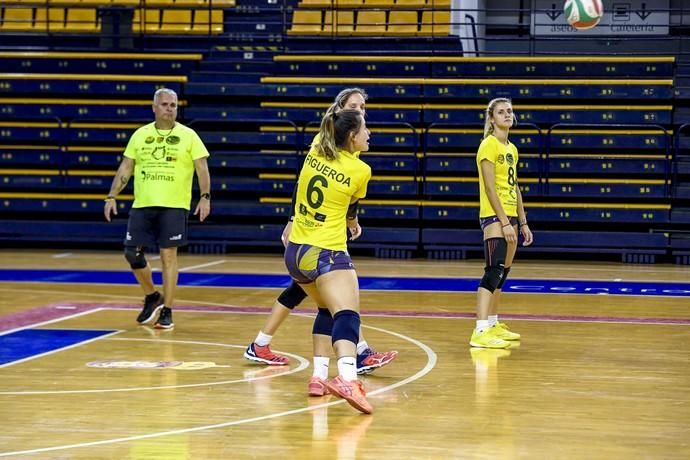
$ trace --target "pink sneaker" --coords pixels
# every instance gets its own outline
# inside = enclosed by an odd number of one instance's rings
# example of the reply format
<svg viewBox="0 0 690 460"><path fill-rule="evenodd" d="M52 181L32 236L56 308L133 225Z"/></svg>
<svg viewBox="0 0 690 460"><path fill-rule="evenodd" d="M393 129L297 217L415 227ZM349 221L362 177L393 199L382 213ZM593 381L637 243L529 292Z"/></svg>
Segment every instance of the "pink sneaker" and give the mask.
<svg viewBox="0 0 690 460"><path fill-rule="evenodd" d="M287 365L289 362L289 358L272 352L269 345L263 346L258 346L256 343L252 342L247 348L244 354L244 357L249 360L262 363L269 365Z"/></svg>
<svg viewBox="0 0 690 460"><path fill-rule="evenodd" d="M366 414L370 414L373 412L373 408L370 403L366 400L366 393L362 383L360 380L346 381L340 376L337 377L326 382L326 386L330 392L348 401L351 406Z"/></svg>
<svg viewBox="0 0 690 460"><path fill-rule="evenodd" d="M316 376L312 376L309 381L308 386L308 390L309 396L313 396L317 397L324 396L330 393L326 385L326 381Z"/></svg>

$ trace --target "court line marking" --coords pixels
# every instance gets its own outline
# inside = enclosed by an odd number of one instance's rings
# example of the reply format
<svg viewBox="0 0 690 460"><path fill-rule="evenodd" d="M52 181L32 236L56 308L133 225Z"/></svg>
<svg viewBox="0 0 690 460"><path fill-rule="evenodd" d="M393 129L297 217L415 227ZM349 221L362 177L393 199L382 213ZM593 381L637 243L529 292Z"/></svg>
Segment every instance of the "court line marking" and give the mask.
<svg viewBox="0 0 690 460"><path fill-rule="evenodd" d="M690 325L690 318L619 317L607 316L597 317L593 316L569 315L501 314L503 318L514 320L556 322L631 324L670 325ZM436 313L408 311L374 311L362 310L361 314L365 316L388 317L411 317L437 319L465 319L474 318L476 314L472 311L464 312L440 312ZM267 314L272 310L268 307L239 307L222 303L182 299L177 301L190 304L220 307L230 310L212 311L188 306L178 305L174 307L180 311L191 312L195 311L207 313L220 313L229 312L241 314ZM132 296L94 293L88 294L82 292L66 290L42 290L38 292L49 294L75 294L81 296L126 299L135 299L139 302L141 297ZM0 286L0 291L16 292L37 294L36 290L15 288L5 288ZM137 308L128 306L103 304L102 307L114 310L131 310ZM293 311L292 314L301 315L312 315L316 313L308 312ZM9 330L10 332L22 329L30 326L25 326ZM533 292L524 294L540 295L540 293ZM36 325L49 324L53 320ZM571 292L563 295L573 295ZM77 304L84 302L71 302ZM2 334L8 332L3 330ZM56 321L62 320L59 317ZM85 314L89 312L81 312Z"/></svg>
<svg viewBox="0 0 690 460"><path fill-rule="evenodd" d="M104 440L50 447L8 452L0 452L0 458L14 455L23 455L103 445L167 436L204 431L273 419L302 413L318 409L346 403L343 399L335 401L267 415L208 425L201 426L126 437L108 439ZM427 355L427 362L425 366L414 374L400 381L373 391L367 394L374 396L417 380L430 372L435 366L437 362L437 356L433 349L421 342L408 336L384 329L371 326L363 326L381 332L390 334L407 341L421 348Z"/></svg>
<svg viewBox="0 0 690 460"><path fill-rule="evenodd" d="M223 264L227 261L224 259L220 260L197 265L183 267L178 270L180 272L184 272L201 268L203 268L218 265Z"/></svg>
<svg viewBox="0 0 690 460"><path fill-rule="evenodd" d="M279 373L268 376L247 378L214 382L210 382L191 384L124 388L96 389L82 390L43 390L21 391L0 391L0 395L19 395L68 394L95 393L110 393L119 392L150 391L166 389L188 388L223 385L246 382L266 379L299 372L309 367L309 361L303 357L290 353L280 351L280 352L297 360L300 364L298 367ZM160 343L174 343L204 345L233 348L238 348L245 349L246 346L209 342L177 340L130 338L121 337L111 339L121 341L148 341ZM101 311L105 309L97 309Z"/></svg>
<svg viewBox="0 0 690 460"><path fill-rule="evenodd" d="M94 308L80 312L66 315L36 323L31 323L31 324L0 332L0 335L4 335L26 329L31 328L43 326L69 319L73 319L81 316L93 313L94 311L98 311L101 307L96 307ZM35 293L32 289L30 292ZM57 305L53 307L57 309Z"/></svg>
<svg viewBox="0 0 690 460"><path fill-rule="evenodd" d="M685 299L688 297L660 294L651 294L645 293L644 295L626 294L611 292L601 292L593 293L575 292L552 290L519 292L511 291L510 285L504 292L505 294L524 295L549 295L590 296L608 296L638 298L658 298ZM50 284L91 286L110 287L127 286L132 288L136 284L120 283L72 282L66 283L62 282L30 281L0 281L0 283L8 283L24 285L41 285ZM423 293L470 295L476 294L476 291L429 290L374 289L367 288L359 290L362 292L373 292L382 293L391 292L408 294ZM178 285L178 288L229 289L267 289L284 290L287 286L266 287L222 286L194 285ZM125 296L101 294L91 294L106 297L135 298L134 296ZM188 303L204 304L200 301L188 300L183 300ZM64 293L73 291L55 291L43 290L39 292L53 292ZM16 290L20 292L27 292L36 293L36 290ZM11 290L14 288L6 288L0 287L0 290ZM90 294L78 293L80 295L88 295ZM597 281L595 280L581 280L584 281ZM605 289L603 288L591 288L594 289ZM138 300L142 297L136 297Z"/></svg>

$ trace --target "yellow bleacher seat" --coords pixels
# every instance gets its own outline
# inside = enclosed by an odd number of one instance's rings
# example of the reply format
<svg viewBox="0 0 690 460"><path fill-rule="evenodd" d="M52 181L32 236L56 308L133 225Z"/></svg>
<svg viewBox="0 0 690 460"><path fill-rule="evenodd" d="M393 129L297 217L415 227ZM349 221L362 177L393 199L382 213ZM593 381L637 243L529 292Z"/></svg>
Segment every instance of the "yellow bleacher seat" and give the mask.
<svg viewBox="0 0 690 460"><path fill-rule="evenodd" d="M419 30L418 15L418 11L396 10L391 10L389 16L387 33L390 35L416 35Z"/></svg>
<svg viewBox="0 0 690 460"><path fill-rule="evenodd" d="M322 29L322 10L308 10L298 9L294 11L290 32L294 34L299 34L320 33Z"/></svg>
<svg viewBox="0 0 690 460"><path fill-rule="evenodd" d="M357 21L354 33L358 35L385 35L386 31L386 11L359 10L357 17Z"/></svg>
<svg viewBox="0 0 690 460"><path fill-rule="evenodd" d="M140 9L136 9L134 12L132 28L134 33L143 33L158 32L160 29L160 10L156 9L148 9L144 10ZM141 11L145 11L142 17Z"/></svg>
<svg viewBox="0 0 690 460"><path fill-rule="evenodd" d="M4 12L3 21L0 30L11 31L31 31L34 27L33 22L34 12L34 8L9 8L5 7Z"/></svg>
<svg viewBox="0 0 690 460"><path fill-rule="evenodd" d="M394 4L394 0L364 0L364 7L367 8L391 8Z"/></svg>
<svg viewBox="0 0 690 460"><path fill-rule="evenodd" d="M100 30L100 23L97 16L97 10L94 8L67 8L65 31L68 32L96 32Z"/></svg>
<svg viewBox="0 0 690 460"><path fill-rule="evenodd" d="M192 31L192 10L172 9L164 9L162 12L162 21L160 29L160 32L169 33L180 33Z"/></svg>
<svg viewBox="0 0 690 460"><path fill-rule="evenodd" d="M410 7L414 8L415 7L422 8L428 5L426 0L395 0L395 5L398 6Z"/></svg>
<svg viewBox="0 0 690 460"><path fill-rule="evenodd" d="M352 35L354 28L354 10L334 10L328 11L328 9L325 13L323 32L326 33L332 33L343 36ZM335 24L333 24L333 19L335 19Z"/></svg>
<svg viewBox="0 0 690 460"><path fill-rule="evenodd" d="M450 10L428 10L423 12L422 19L421 29L420 33L423 35L444 36L448 36L450 32Z"/></svg>
<svg viewBox="0 0 690 460"><path fill-rule="evenodd" d="M192 32L202 34L218 34L223 32L224 28L224 17L223 10L219 9L210 10L206 9L196 9L194 12L194 20L192 28Z"/></svg>
<svg viewBox="0 0 690 460"><path fill-rule="evenodd" d="M50 32L62 32L65 28L65 8L37 8L35 20L35 29Z"/></svg>
<svg viewBox="0 0 690 460"><path fill-rule="evenodd" d="M236 6L236 4L235 0L206 0L206 1L203 6L209 6L214 9L217 8L231 8ZM188 1L186 0L181 0L183 1Z"/></svg>
<svg viewBox="0 0 690 460"><path fill-rule="evenodd" d="M3 6L9 5L30 6L41 6L45 5L47 0L3 0L2 3Z"/></svg>
<svg viewBox="0 0 690 460"><path fill-rule="evenodd" d="M174 0L146 0L145 5L148 8L166 8L175 5L175 4Z"/></svg>

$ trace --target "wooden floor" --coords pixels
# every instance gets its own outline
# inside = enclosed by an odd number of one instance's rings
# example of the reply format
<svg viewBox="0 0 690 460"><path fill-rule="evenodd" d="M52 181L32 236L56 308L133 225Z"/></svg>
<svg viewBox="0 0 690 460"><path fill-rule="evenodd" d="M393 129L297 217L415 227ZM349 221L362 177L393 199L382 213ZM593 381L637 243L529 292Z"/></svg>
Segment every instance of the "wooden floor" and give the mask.
<svg viewBox="0 0 690 460"><path fill-rule="evenodd" d="M516 261L510 278L532 281L562 279L562 286L548 291L503 294L502 312L512 328L524 336L520 344L505 351L471 350L467 342L474 324L474 292L362 290L363 325L367 341L378 350L399 350L399 359L363 379L376 412L364 416L334 397L308 398L305 385L311 374L311 323L314 306L306 302L285 324L273 340L273 349L290 355L290 368L267 368L247 362L242 356L245 346L254 338L280 289L191 286L179 287L174 330L159 332L134 322L143 297L137 285L70 281L69 275L52 283L0 281L0 335L30 329L112 330L117 332L73 347L0 367L0 457L42 459L384 459L542 458L547 459L690 459L690 296L577 294L567 288L568 282L678 282L690 287L688 266L526 261ZM127 264L118 252L0 251L0 269L105 270L127 272ZM452 261L355 259L360 276L479 278L483 261ZM279 256L180 256L182 273L285 274Z"/></svg>

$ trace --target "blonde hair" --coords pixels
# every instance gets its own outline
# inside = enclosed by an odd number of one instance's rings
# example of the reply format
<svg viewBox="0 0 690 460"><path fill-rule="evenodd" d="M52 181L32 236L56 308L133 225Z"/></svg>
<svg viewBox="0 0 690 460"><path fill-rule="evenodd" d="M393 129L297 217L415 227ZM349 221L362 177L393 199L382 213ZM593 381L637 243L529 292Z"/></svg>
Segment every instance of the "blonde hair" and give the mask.
<svg viewBox="0 0 690 460"><path fill-rule="evenodd" d="M493 113L497 104L502 103L506 103L512 105L512 101L507 98L495 98L490 101L485 112L485 117L484 134L482 139L486 138L494 132L494 127L491 122L491 118L493 118ZM513 111L513 125L516 124L516 117Z"/></svg>
<svg viewBox="0 0 690 460"><path fill-rule="evenodd" d="M347 88L339 92L334 101L329 107L326 112L324 116L332 116L332 114L341 110L344 109L345 105L351 96L355 94L360 94L365 101L369 98L365 90L357 87Z"/></svg>
<svg viewBox="0 0 690 460"><path fill-rule="evenodd" d="M358 133L362 126L363 120L362 113L358 110L353 110L348 109L334 112L323 117L319 130L320 137L316 147L317 154L325 157L329 162L338 158L338 148L342 149L346 147L351 133Z"/></svg>

